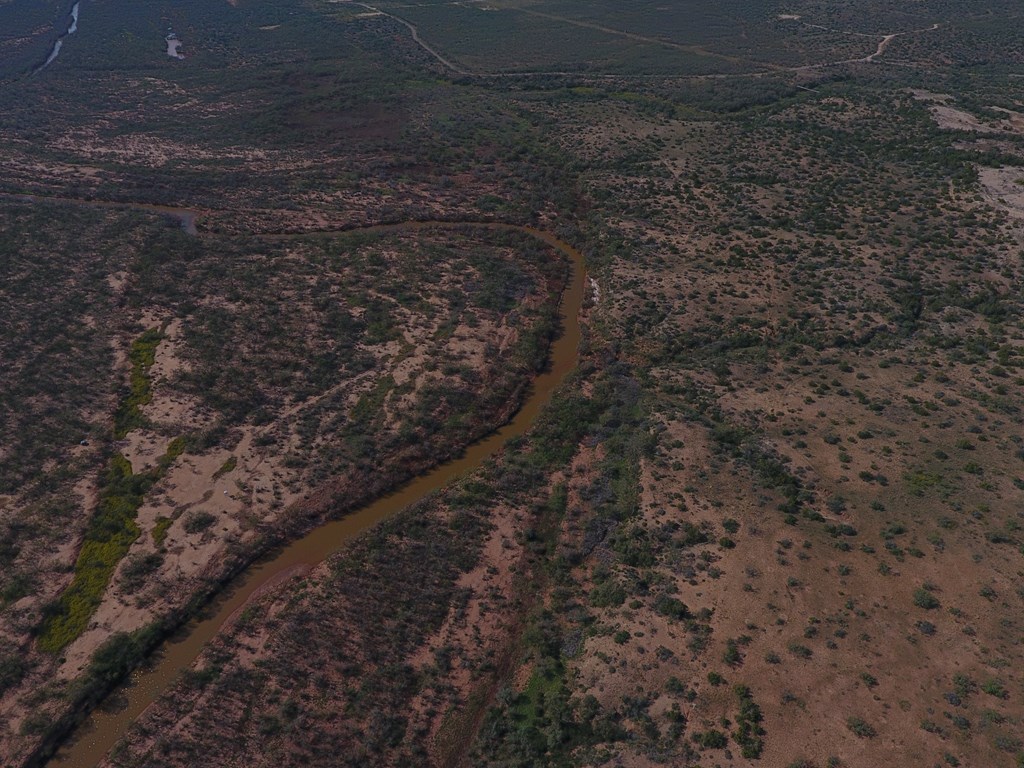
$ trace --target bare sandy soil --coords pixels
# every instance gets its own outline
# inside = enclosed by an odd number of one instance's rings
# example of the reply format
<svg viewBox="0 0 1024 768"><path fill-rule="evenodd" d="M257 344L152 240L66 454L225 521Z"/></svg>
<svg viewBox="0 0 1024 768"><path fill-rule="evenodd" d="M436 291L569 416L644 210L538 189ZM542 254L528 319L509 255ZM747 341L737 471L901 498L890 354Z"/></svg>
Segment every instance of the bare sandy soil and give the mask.
<svg viewBox="0 0 1024 768"><path fill-rule="evenodd" d="M956 99L952 95L934 93L919 89L910 89L916 99L928 103L928 108L938 125L944 129L983 134L1024 134L1024 114L1001 107L991 107L992 111L1000 114L999 118L988 117L983 120L976 115L955 106Z"/></svg>
<svg viewBox="0 0 1024 768"><path fill-rule="evenodd" d="M1019 168L1010 167L1004 168L984 168L979 168L979 180L986 199L993 207L1003 210L1012 218L1016 220L1024 220L1024 175Z"/></svg>
<svg viewBox="0 0 1024 768"><path fill-rule="evenodd" d="M1000 128L994 125L982 123L975 115L945 104L933 104L929 108L940 127L946 129L973 132L987 134L1000 132Z"/></svg>

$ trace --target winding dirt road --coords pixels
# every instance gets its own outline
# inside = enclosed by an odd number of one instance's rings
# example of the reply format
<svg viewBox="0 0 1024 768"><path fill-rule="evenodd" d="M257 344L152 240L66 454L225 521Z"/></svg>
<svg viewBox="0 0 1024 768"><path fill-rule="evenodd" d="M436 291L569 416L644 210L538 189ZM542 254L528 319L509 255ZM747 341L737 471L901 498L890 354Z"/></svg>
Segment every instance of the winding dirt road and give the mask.
<svg viewBox="0 0 1024 768"><path fill-rule="evenodd" d="M785 66L718 53L698 45L678 43L661 38L647 36L595 23L520 7L505 7L505 10L514 11L647 44L656 45L704 57L717 59L731 63L752 65L763 69L744 73L721 73L683 76L678 79L695 80L718 80L730 78L748 78L788 72L795 73L852 64L877 62L896 38L940 29L941 24L935 23L930 27L883 35L874 52L862 57L796 66ZM560 71L512 72L490 72L470 71L447 58L423 39L415 25L403 18L366 3L354 2L353 4L395 21L408 29L414 42L446 68L459 76L481 78L521 78L550 76L569 77L585 77L591 79L648 79L665 75L611 75L595 73ZM870 38L878 37L868 33L837 30L811 23L799 22L803 26L841 34Z"/></svg>

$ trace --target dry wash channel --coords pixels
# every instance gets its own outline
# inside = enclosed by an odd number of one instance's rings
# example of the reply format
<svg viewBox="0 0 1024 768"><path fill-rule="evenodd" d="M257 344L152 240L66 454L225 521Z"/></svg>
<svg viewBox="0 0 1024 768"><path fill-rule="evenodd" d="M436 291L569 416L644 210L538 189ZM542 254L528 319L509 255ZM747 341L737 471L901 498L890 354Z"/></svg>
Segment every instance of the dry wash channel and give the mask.
<svg viewBox="0 0 1024 768"><path fill-rule="evenodd" d="M258 563L241 574L218 600L211 618L193 622L177 637L163 646L153 666L135 673L129 682L113 694L124 703L117 711L95 710L47 765L80 768L97 765L147 707L165 691L175 678L195 661L203 647L257 591L271 588L303 567L319 563L352 538L482 464L511 438L525 434L554 392L576 365L580 334L579 313L583 303L585 279L582 254L550 232L524 226L491 222L411 222L363 228L291 235L267 236L278 239L319 234L325 237L341 237L354 231L387 232L430 230L454 230L467 227L501 231L517 231L533 236L567 256L572 268L558 308L563 331L550 347L548 368L535 378L528 398L509 423L467 448L461 457L438 466L370 504L341 519L323 525L280 551L275 557ZM194 211L160 208L159 213L171 215L186 223L195 220Z"/></svg>

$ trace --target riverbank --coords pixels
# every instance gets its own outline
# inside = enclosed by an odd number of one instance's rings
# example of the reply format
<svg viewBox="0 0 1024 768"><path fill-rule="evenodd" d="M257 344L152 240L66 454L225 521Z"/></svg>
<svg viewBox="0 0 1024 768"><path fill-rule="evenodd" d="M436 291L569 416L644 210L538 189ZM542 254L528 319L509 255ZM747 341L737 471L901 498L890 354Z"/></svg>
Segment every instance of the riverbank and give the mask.
<svg viewBox="0 0 1024 768"><path fill-rule="evenodd" d="M232 584L230 600L218 606L216 618L199 625L186 642L173 645L155 672L147 674L128 694L129 706L117 717L129 720L152 698L154 681L166 678L167 664L180 667L191 661L203 641L214 634L226 618L269 578L297 564L318 562L341 542L481 463L511 437L523 433L574 363L580 331L576 315L584 297L580 254L553 235L533 229L495 223L418 222L371 228L373 235L412 227L418 231L480 229L528 234L572 257L573 269L566 290L555 290L555 301L561 295L563 333L551 346L551 363L546 371L534 380L528 399L512 418L525 393L520 387L499 400L504 404L494 417L498 423L508 421L506 426L470 448L463 456L415 480L400 491L383 497L380 501L285 548L273 561L258 566L255 578ZM278 531L250 551L255 552L309 528L326 515L337 515L342 509L358 507L360 498L370 498L401 482L401 477L417 475L438 460L447 458L458 449L436 445L434 451L422 448L391 464L394 469L364 479L328 487L297 505L286 530ZM74 745L91 745L88 758L76 750L66 758L68 765L81 765L106 751L93 736ZM228 573L239 573L253 557L238 556ZM102 722L95 734L106 734L110 726L100 714ZM37 754L35 764L43 763L46 747ZM132 691L142 692L146 698L135 702ZM324 236L339 237L351 232L334 232ZM547 323L549 330L559 323Z"/></svg>

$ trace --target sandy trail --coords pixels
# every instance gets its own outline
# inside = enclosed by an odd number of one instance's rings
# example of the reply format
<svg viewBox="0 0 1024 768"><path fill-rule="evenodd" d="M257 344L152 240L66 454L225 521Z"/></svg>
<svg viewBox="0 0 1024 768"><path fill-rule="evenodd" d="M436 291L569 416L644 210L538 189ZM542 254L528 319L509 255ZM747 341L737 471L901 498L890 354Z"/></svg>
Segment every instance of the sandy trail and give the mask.
<svg viewBox="0 0 1024 768"><path fill-rule="evenodd" d="M734 64L755 65L764 69L743 73L719 73L683 76L675 79L690 80L718 80L734 78L757 78L784 72L795 73L843 65L862 63L876 63L896 38L936 30L942 26L936 22L930 27L883 35L874 52L862 57L797 66L784 66L714 52L698 45L685 44L639 34L599 24L515 6L505 6L505 10L510 10L643 43L665 47L703 57L714 58ZM555 76L595 79L628 80L665 78L665 75L621 75L564 71L497 72L470 71L448 59L423 39L415 25L405 19L368 4L359 2L354 4L364 8L376 15L385 16L404 26L410 31L413 41L445 67L460 76L484 78L517 78ZM802 26L842 34L871 38L878 37L872 34L832 29L824 26L800 21ZM785 16L781 19L798 21L799 17Z"/></svg>
<svg viewBox="0 0 1024 768"><path fill-rule="evenodd" d="M789 71L805 71L840 65L862 63L875 63L885 52L896 38L937 30L942 26L938 22L930 27L883 35L874 52L863 57L835 61L789 68ZM818 25L801 22L804 26L836 33L864 37L877 37L865 33L837 30Z"/></svg>
<svg viewBox="0 0 1024 768"><path fill-rule="evenodd" d="M677 43L670 40L642 35L598 24L524 8L513 8L522 13L556 21L581 28L593 30L639 42L660 46L693 54L698 56L714 58L736 64L751 64L778 71L786 68L764 62L756 61L714 52L698 45Z"/></svg>
<svg viewBox="0 0 1024 768"><path fill-rule="evenodd" d="M413 41L443 65L447 68L458 74L466 76L471 76L474 74L454 63L442 55L421 38L415 25L408 21L402 18L365 3L354 3L373 12L391 19L403 25L410 31Z"/></svg>

